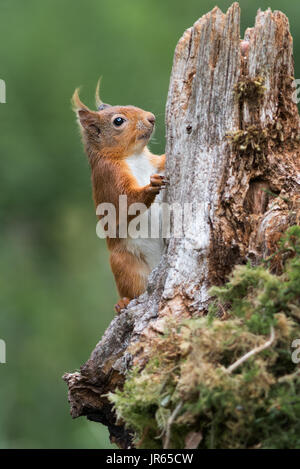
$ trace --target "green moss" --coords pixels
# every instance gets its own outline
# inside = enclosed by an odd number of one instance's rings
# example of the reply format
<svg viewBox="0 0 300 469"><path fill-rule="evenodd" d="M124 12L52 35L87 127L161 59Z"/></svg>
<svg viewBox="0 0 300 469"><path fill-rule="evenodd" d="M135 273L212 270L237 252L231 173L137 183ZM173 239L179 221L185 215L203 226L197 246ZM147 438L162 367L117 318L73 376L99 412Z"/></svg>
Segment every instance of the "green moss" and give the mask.
<svg viewBox="0 0 300 469"><path fill-rule="evenodd" d="M277 149L284 144L288 146L285 148L298 148L300 137L299 132L294 129L286 129L284 121L282 119L278 118L275 124L269 124L265 127L263 127L259 124L246 125L244 129L240 129L227 133L226 136L232 145L234 150L238 152L242 156L251 155L263 157L268 154L270 149Z"/></svg>
<svg viewBox="0 0 300 469"><path fill-rule="evenodd" d="M269 133L267 128L263 128L259 125L249 125L244 129L240 129L236 131L228 133L227 137L231 142L234 148L242 154L259 153L263 154L266 152L269 139Z"/></svg>
<svg viewBox="0 0 300 469"><path fill-rule="evenodd" d="M258 162L262 159L269 153L270 149L277 149L285 143L285 150L290 149L298 148L300 137L297 125L290 127L291 121L287 126L287 116L280 110L275 120L264 127L259 123L246 125L242 128L232 132L228 132L226 136L230 141L234 150L238 152L241 156L248 156L253 155ZM254 114L259 115L259 108L266 89L264 85L265 81L264 76L259 76L252 78L243 75L234 87L234 93L238 101L242 118L242 110L245 103L252 108ZM290 82L292 77L285 77L283 80L288 90L291 87Z"/></svg>
<svg viewBox="0 0 300 469"><path fill-rule="evenodd" d="M166 445L175 448L185 448L188 434L195 431L200 437L199 448L300 448L300 380L299 367L291 360L291 342L300 335L300 227L296 226L290 228L280 242L279 254L284 258L284 273L279 277L274 276L263 266L253 267L249 265L236 267L230 279L223 287L215 287L210 291L215 297L209 316L185 320L179 323L170 319L167 333L154 339L151 345L152 354L143 370L136 367L128 374L123 390L110 395L118 417L134 432L136 445L141 448L160 448ZM269 339L272 328L275 332L275 338L269 347L253 355L231 371L227 369L248 352L266 343ZM219 319L216 314L220 310L227 309L226 320Z"/></svg>
<svg viewBox="0 0 300 469"><path fill-rule="evenodd" d="M237 97L240 101L245 101L243 100L258 102L262 97L266 89L264 86L265 80L263 77L259 76L253 79L246 77L242 77L239 82L235 85L234 90Z"/></svg>

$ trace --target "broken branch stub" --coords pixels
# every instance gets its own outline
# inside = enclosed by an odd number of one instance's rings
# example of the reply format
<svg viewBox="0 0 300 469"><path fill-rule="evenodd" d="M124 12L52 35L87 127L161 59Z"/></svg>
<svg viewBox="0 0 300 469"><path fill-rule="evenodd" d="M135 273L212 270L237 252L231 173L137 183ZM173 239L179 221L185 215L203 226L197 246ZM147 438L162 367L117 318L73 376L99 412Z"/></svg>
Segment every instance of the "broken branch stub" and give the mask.
<svg viewBox="0 0 300 469"><path fill-rule="evenodd" d="M210 301L209 286L222 284L230 273L234 265L250 261L255 264L275 251L281 234L288 226L299 222L299 157L300 135L298 110L294 100L292 42L287 18L282 12L258 11L254 28L246 30L244 41L240 40L240 8L235 2L224 15L217 7L198 20L183 36L176 46L166 109L167 173L170 181L165 198L169 204L193 203L198 208L197 217L192 217L185 229L186 237L166 239L166 249L159 265L150 276L147 291L111 322L103 337L79 372L63 375L69 387L69 397L72 417L85 416L108 426L113 440L121 447L128 448L131 444L131 436L118 421L105 394L122 386L127 372L133 364L144 364L151 349L151 337L163 331L170 316L180 318L204 314ZM270 265L274 271L281 270L275 261Z"/></svg>

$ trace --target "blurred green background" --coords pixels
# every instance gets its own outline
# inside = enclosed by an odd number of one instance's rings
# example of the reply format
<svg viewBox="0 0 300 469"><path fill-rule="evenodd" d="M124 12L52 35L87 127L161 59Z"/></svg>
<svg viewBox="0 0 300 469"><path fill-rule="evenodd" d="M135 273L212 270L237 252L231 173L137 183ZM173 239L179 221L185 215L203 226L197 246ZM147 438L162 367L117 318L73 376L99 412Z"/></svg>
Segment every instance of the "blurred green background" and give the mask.
<svg viewBox="0 0 300 469"><path fill-rule="evenodd" d="M73 421L69 415L66 386L61 379L63 372L76 370L84 363L114 315L113 306L117 296L109 265L105 242L95 237L96 220L91 195L89 168L82 147L70 104L70 98L75 87L82 85L81 98L92 107L95 86L99 75L103 76L102 99L112 104L133 104L155 113L158 118L156 136L151 148L154 153L164 152L164 110L175 45L185 29L201 16L215 6L215 1L183 0L135 0L109 2L104 0L0 0L0 78L5 80L7 88L7 104L0 104L0 183L1 193L0 216L0 336L7 343L7 363L0 366L0 448L111 448L106 428L83 418ZM288 15L294 40L296 69L299 77L300 31L297 24L300 6L297 2L242 0L242 32L253 23L257 8L281 9ZM218 5L224 12L231 1L219 1Z"/></svg>

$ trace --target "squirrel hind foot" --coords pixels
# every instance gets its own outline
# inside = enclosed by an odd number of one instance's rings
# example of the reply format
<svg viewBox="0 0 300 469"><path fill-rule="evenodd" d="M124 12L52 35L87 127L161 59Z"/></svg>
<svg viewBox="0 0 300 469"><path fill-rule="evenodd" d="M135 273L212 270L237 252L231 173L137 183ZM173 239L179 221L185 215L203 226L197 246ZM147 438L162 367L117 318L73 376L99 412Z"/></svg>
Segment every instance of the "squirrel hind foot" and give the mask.
<svg viewBox="0 0 300 469"><path fill-rule="evenodd" d="M124 308L125 310L131 300L129 298L125 297L123 297L123 298L119 300L117 304L114 306L115 310L119 315Z"/></svg>

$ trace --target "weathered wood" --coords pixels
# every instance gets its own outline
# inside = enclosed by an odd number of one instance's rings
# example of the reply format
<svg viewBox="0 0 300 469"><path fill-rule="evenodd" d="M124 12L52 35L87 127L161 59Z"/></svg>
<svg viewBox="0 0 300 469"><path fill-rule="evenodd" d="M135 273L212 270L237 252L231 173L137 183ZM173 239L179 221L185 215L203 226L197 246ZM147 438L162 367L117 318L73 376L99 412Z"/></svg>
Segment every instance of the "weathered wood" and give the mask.
<svg viewBox="0 0 300 469"><path fill-rule="evenodd" d="M159 265L151 275L146 293L131 303L127 310L113 320L89 359L77 373L65 374L64 379L68 383L72 417L84 416L109 426L113 441L122 447L130 447L130 436L120 423L116 425L114 413L104 394L122 385L129 367L134 363L144 363L151 345L151 336L161 332L169 316L187 317L205 313L210 300L208 290L212 284L222 284L235 264L249 261L256 263L272 254L282 231L299 220L299 170L300 134L298 110L293 98L293 69L292 42L287 18L280 12L258 12L254 28L247 30L243 43L240 39L240 9L236 2L224 15L217 7L196 22L193 27L186 31L176 47L166 110L167 168L170 184L165 196L167 203L200 203L196 219L190 220L185 237L167 239L165 253ZM272 269L281 270L274 260ZM128 349L132 344L136 344L134 352Z"/></svg>

